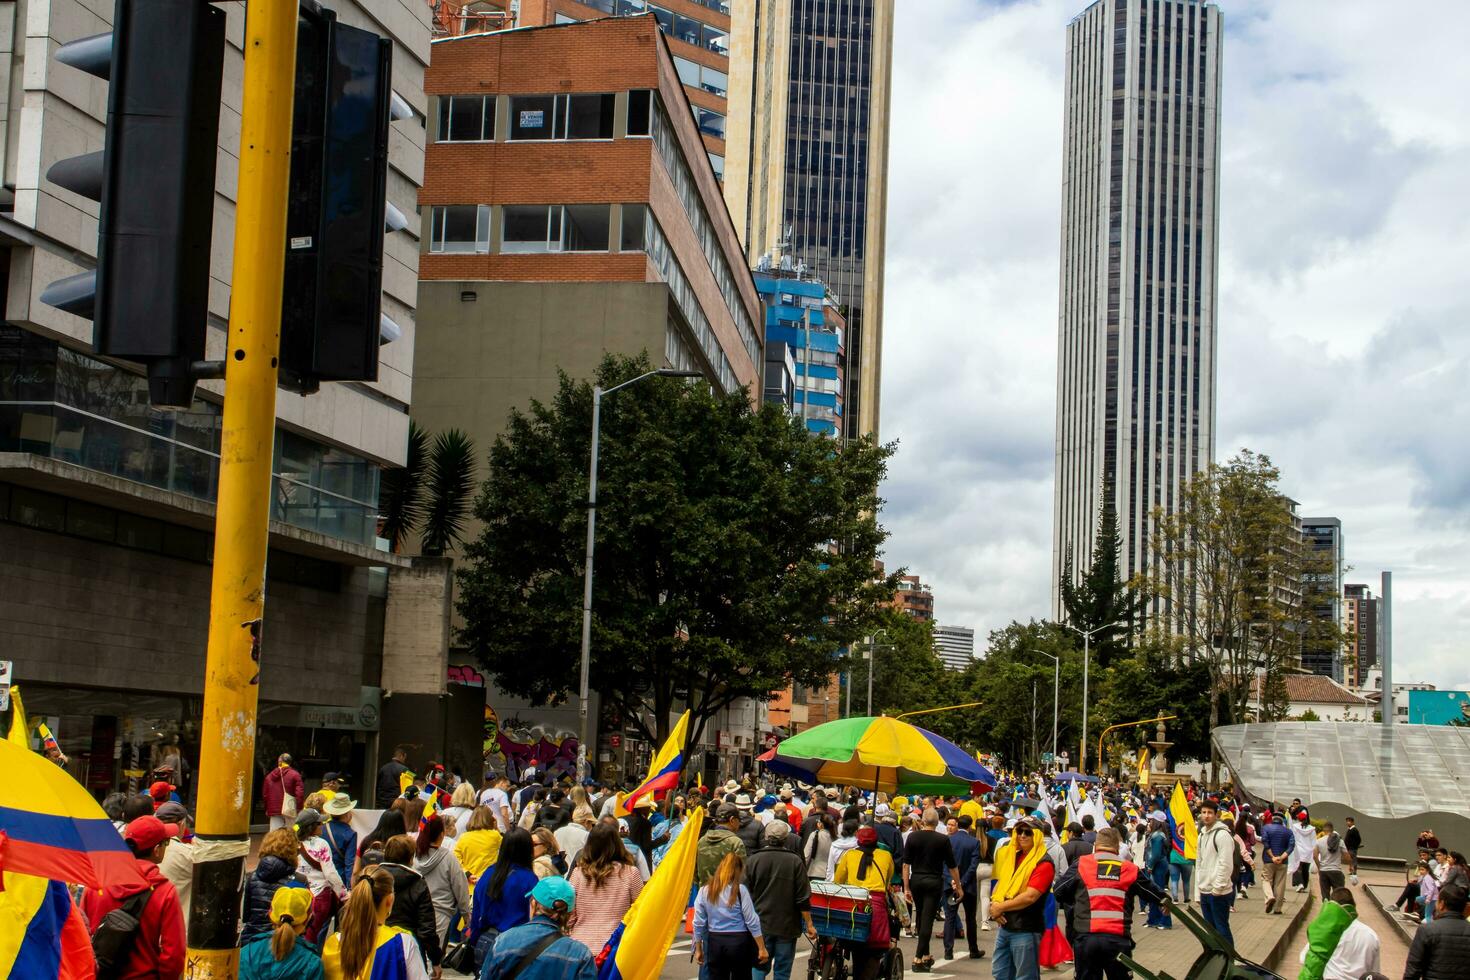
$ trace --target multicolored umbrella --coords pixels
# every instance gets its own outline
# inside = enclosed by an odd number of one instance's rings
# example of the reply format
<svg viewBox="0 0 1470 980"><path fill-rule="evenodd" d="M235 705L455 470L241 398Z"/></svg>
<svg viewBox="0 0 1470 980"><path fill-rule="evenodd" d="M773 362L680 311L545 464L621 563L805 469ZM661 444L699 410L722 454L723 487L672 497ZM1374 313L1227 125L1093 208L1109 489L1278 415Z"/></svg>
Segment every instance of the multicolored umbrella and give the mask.
<svg viewBox="0 0 1470 980"><path fill-rule="evenodd" d="M994 774L958 746L931 732L887 716L847 718L819 725L781 742L778 746L760 757L771 771L809 783L849 786L890 793L948 794L969 792L977 784L988 791L997 783Z"/></svg>
<svg viewBox="0 0 1470 980"><path fill-rule="evenodd" d="M0 771L6 774L0 782L0 870L81 884L94 888L104 888L115 882L144 882L132 853L105 813L91 795L67 773L45 757L11 741L0 741Z"/></svg>

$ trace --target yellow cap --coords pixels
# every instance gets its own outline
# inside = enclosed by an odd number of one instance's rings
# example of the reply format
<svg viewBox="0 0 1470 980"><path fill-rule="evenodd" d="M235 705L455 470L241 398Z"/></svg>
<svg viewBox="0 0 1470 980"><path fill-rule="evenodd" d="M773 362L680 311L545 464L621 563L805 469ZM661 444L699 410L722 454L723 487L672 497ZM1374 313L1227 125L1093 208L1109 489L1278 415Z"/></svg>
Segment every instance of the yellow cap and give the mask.
<svg viewBox="0 0 1470 980"><path fill-rule="evenodd" d="M281 886L275 893L272 900L270 912L271 923L279 924L284 921L294 924L306 923L312 902L312 893L307 887Z"/></svg>

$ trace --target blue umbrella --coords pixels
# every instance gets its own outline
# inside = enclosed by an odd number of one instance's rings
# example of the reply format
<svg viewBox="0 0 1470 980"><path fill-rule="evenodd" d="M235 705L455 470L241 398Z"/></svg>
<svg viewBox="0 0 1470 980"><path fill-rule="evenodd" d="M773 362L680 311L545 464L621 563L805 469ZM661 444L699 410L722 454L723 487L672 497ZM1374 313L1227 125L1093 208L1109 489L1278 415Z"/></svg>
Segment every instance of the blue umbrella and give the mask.
<svg viewBox="0 0 1470 980"><path fill-rule="evenodd" d="M1073 771L1067 771L1058 774L1053 777L1053 781L1057 781L1064 782L1074 780L1086 783L1101 783L1100 777L1085 774Z"/></svg>

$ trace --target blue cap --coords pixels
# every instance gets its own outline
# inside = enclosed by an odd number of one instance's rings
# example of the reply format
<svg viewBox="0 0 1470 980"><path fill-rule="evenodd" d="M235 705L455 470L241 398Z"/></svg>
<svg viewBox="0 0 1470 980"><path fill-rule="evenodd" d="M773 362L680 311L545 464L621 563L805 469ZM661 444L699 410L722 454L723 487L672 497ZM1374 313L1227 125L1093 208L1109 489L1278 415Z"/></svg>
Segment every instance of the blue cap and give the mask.
<svg viewBox="0 0 1470 980"><path fill-rule="evenodd" d="M559 901L567 911L575 908L575 890L563 876L549 876L540 880L529 895L545 908L555 910Z"/></svg>

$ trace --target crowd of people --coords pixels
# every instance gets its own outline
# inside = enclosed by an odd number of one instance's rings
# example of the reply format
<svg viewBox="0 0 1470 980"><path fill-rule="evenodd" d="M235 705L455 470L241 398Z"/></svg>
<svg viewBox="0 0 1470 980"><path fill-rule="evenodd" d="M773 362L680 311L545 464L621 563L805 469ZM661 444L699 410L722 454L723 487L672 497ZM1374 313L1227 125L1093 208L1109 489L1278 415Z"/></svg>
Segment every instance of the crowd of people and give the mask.
<svg viewBox="0 0 1470 980"><path fill-rule="evenodd" d="M801 938L818 939L811 899L829 883L865 889L896 930L916 939L910 970L929 973L937 956L991 957L994 980L1029 980L1070 961L1079 980L1125 977L1117 957L1134 949L1133 928L1171 929L1178 906L1193 904L1218 935L1232 943L1231 915L1258 885L1265 914L1281 914L1291 894L1315 890L1322 901L1301 954L1302 980L1357 980L1380 973L1380 939L1357 915L1354 889L1362 834L1349 817L1342 831L1311 816L1298 800L1261 809L1189 784L1180 799L1108 782L1079 798L1076 788L1039 777L1008 779L965 795L916 797L752 779L635 797L630 813L616 787L486 773L478 786L431 763L415 775L401 750L379 773L372 795L380 814L359 813L347 773L330 773L311 791L286 754L266 782L270 822L245 883L240 928L241 980L365 980L384 975L437 980L446 968L492 980L594 980L600 954L697 809L703 809L686 930L702 980L789 980ZM118 977L181 977L193 871L192 819L170 783L157 780L146 794L110 796L103 805L137 861L143 883L87 894L81 907L93 930L120 909L139 923L120 949ZM1426 833L1396 910L1418 923L1405 980L1470 977L1470 925L1464 916L1470 881L1464 857ZM854 980L878 978L884 950L853 943ZM1197 827L1193 847L1182 847L1186 818Z"/></svg>

